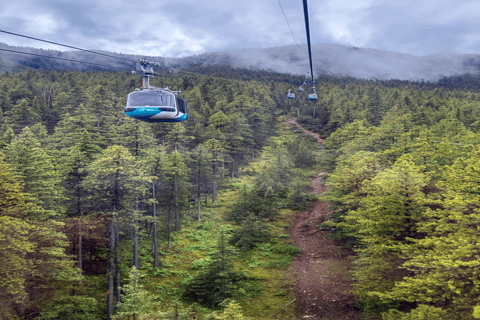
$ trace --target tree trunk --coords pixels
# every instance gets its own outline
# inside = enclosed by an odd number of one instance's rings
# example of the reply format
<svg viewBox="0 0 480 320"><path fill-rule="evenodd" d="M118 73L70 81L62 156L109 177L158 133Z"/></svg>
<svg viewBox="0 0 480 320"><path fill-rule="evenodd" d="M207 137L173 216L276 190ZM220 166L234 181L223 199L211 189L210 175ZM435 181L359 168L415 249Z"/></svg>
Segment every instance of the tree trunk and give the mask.
<svg viewBox="0 0 480 320"><path fill-rule="evenodd" d="M197 220L200 221L201 219L201 199L200 180L201 173L200 158L200 154L199 157L199 162L197 180L197 195L198 207Z"/></svg>
<svg viewBox="0 0 480 320"><path fill-rule="evenodd" d="M178 177L176 173L175 176L174 194L175 208L175 231L177 231L177 233L180 229L180 214L178 208Z"/></svg>
<svg viewBox="0 0 480 320"><path fill-rule="evenodd" d="M82 252L82 235L81 224L80 227L78 241L78 268L80 269L79 273L80 275L83 273L83 269Z"/></svg>
<svg viewBox="0 0 480 320"><path fill-rule="evenodd" d="M213 178L212 185L212 205L213 203L214 205L216 196L215 197L216 188L216 184L217 166L217 153L216 150L213 154L212 165Z"/></svg>
<svg viewBox="0 0 480 320"><path fill-rule="evenodd" d="M171 247L171 208L169 205L167 220L167 228L168 244L167 248L170 249Z"/></svg>
<svg viewBox="0 0 480 320"><path fill-rule="evenodd" d="M116 288L117 302L121 302L121 283L120 266L119 245L119 232L118 217L115 217L115 270L116 284Z"/></svg>
<svg viewBox="0 0 480 320"><path fill-rule="evenodd" d="M224 179L225 175L225 154L222 160L222 174L221 172L222 176L222 179Z"/></svg>
<svg viewBox="0 0 480 320"><path fill-rule="evenodd" d="M180 229L180 214L178 210L178 207L176 207L175 210L175 231L179 231Z"/></svg>
<svg viewBox="0 0 480 320"><path fill-rule="evenodd" d="M200 195L198 195L197 202L198 206L197 215L197 220L200 221L201 221L201 202Z"/></svg>
<svg viewBox="0 0 480 320"><path fill-rule="evenodd" d="M158 251L157 232L157 222L156 207L156 203L154 202L153 205L153 238L152 247L154 259L154 268L158 268ZM154 201L155 201L155 185L153 182L153 190L152 192Z"/></svg>
<svg viewBox="0 0 480 320"><path fill-rule="evenodd" d="M135 207L134 228L134 242L133 255L134 265L137 270L138 270L139 264L139 260L138 255L139 245L138 232L139 222L136 218L136 217L138 210L138 198L136 201Z"/></svg>
<svg viewBox="0 0 480 320"><path fill-rule="evenodd" d="M115 242L114 225L113 218L114 220L113 213L108 227L110 240L109 247L109 254L108 277L108 291L107 304L108 316L109 320L113 312L113 305L114 283L114 270Z"/></svg>
<svg viewBox="0 0 480 320"><path fill-rule="evenodd" d="M212 204L215 203L216 197L216 189L217 185L215 180L213 183L212 198Z"/></svg>
<svg viewBox="0 0 480 320"><path fill-rule="evenodd" d="M81 192L79 184L77 186L77 214L79 218L78 222L79 228L78 250L78 266L80 270L80 276L83 272L82 249L82 233L81 220L80 218L82 213L81 200Z"/></svg>

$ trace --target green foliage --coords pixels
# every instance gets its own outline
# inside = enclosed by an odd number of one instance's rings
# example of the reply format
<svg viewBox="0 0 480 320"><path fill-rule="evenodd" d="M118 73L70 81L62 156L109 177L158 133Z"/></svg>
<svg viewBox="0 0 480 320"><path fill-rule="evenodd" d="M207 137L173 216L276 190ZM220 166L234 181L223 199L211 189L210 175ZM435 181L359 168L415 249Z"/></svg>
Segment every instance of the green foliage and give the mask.
<svg viewBox="0 0 480 320"><path fill-rule="evenodd" d="M382 313L382 319L385 320L444 320L451 319L446 311L441 308L420 304L417 308L413 309L410 313L404 313L394 309L389 310L387 313Z"/></svg>
<svg viewBox="0 0 480 320"><path fill-rule="evenodd" d="M297 254L301 253L301 249L295 246L287 244L277 244L271 247L272 252L282 254L293 256Z"/></svg>
<svg viewBox="0 0 480 320"><path fill-rule="evenodd" d="M288 202L286 205L286 207L296 210L307 210L311 201L317 200L317 195L314 193L306 192L306 190L310 188L310 181L304 177L300 176L296 176L289 185Z"/></svg>
<svg viewBox="0 0 480 320"><path fill-rule="evenodd" d="M477 319L480 318L480 306L475 306L474 309L473 313L473 317Z"/></svg>
<svg viewBox="0 0 480 320"><path fill-rule="evenodd" d="M198 269L203 270L209 267L211 263L211 259L207 258L208 259L200 259L194 260L191 264L191 268L194 269Z"/></svg>
<svg viewBox="0 0 480 320"><path fill-rule="evenodd" d="M477 268L478 262L476 258L477 251L475 243L478 236L476 229L471 227L478 224L478 204L480 200L478 194L479 184L478 180L479 172L478 150L466 158L459 158L444 173L444 180L438 184L443 190L442 206L436 210L428 210L427 215L428 219L419 224L419 231L423 232L425 236L414 241L415 247L408 251L410 260L405 262L403 267L412 271L411 276L396 283L392 291L381 296L391 299L401 299L423 303L439 303L444 301L444 309L449 315L456 314L465 319L471 317L471 304L478 304L478 298L475 293L479 287Z"/></svg>
<svg viewBox="0 0 480 320"><path fill-rule="evenodd" d="M220 234L215 252L210 255L211 262L195 276L192 276L186 279L183 284L184 289L183 296L186 300L197 302L203 305L211 307L217 307L226 299L237 297L241 297L246 292L242 288L242 283L250 278L243 272L235 270L232 259L233 255L232 251L228 247L224 230Z"/></svg>
<svg viewBox="0 0 480 320"><path fill-rule="evenodd" d="M240 195L237 199L231 206L230 210L227 214L227 218L231 221L238 223L243 221L252 215L257 219L272 219L276 216L276 212L274 205L277 197L272 188L267 189L263 197L255 190L247 189L247 185L243 185Z"/></svg>
<svg viewBox="0 0 480 320"><path fill-rule="evenodd" d="M121 319L127 316L132 316L136 319L151 319L149 313L152 307L152 298L149 293L145 290L140 282L141 280L141 276L138 270L134 267L132 267L129 274L128 283L123 286L124 295L121 302L117 303L117 310L112 318L113 319Z"/></svg>
<svg viewBox="0 0 480 320"><path fill-rule="evenodd" d="M316 165L317 148L316 141L282 127L282 138L274 138L277 120L294 114L294 105L283 98L288 85L304 80L296 76L218 66L195 66L193 71L237 80L162 72L162 77L152 78L152 85L182 88L191 110L190 120L180 124L151 124L130 119L123 114L126 94L138 85L139 77L125 73L30 71L26 73L0 74L0 145L14 171L0 169L6 193L1 196L5 213L0 216L2 267L1 313L13 318L23 312L37 312L45 305L37 301L51 301L41 315L69 319L71 314L99 316L94 310L99 305L81 292L70 296L77 272L64 254L65 238L57 231L64 228L55 218L75 217L117 210L120 217L123 269L129 268L131 237L150 234L152 203L156 202L161 238L182 239L174 234L166 236L192 220L188 213L205 223L187 237L195 243L174 252L204 276L216 263L203 258L203 253L191 259L188 255L197 250L213 253L211 237L220 221L217 217L222 215L241 225L233 231L231 241L244 250L250 247L246 263L261 268L286 267L295 251L264 242L268 237L264 225L279 217L282 208L304 208L313 197L304 193L310 178L299 175L295 168ZM327 139L320 155L324 171L336 171L328 177L328 189L323 198L336 210L328 226L335 230L333 236L357 247L359 254L355 269L358 296L379 313L396 307L404 311L416 303L420 307L398 317L422 317L421 312L444 317L430 305L441 306L450 317L472 318L472 306L479 305L476 267L478 163L480 96L476 90L452 90L460 85L472 88L478 87L478 78L463 76L441 80L438 84L395 81L369 81L322 76L318 101L298 119ZM243 175L250 178L234 204L217 200L218 190L228 178ZM105 237L101 228L70 229L70 253L78 253L78 234L97 232L95 239ZM149 271L164 280L187 275L185 270L169 270L170 262L164 261L164 267ZM190 308L170 306L149 317L189 316ZM255 291L253 283L241 280L232 284L228 292L242 296ZM105 260L104 241L94 240L91 245L92 259ZM152 260L149 246L140 251L141 267L149 266ZM163 287L167 298L179 298L178 283ZM244 166L250 159L258 159L253 170L244 170ZM156 184L156 195L149 194L153 179ZM104 291L98 283L91 290ZM23 183L19 186L12 177Z"/></svg>
<svg viewBox="0 0 480 320"><path fill-rule="evenodd" d="M54 299L55 293L65 287L69 287L74 282L79 280L78 273L74 268L65 252L67 244L65 235L57 231L63 224L36 214L43 211L32 201L32 197L22 192L23 185L14 180L14 171L4 162L2 157L0 161L0 271L0 313L11 318L24 317L28 313L38 312L49 301ZM76 300L72 296L70 300Z"/></svg>
<svg viewBox="0 0 480 320"><path fill-rule="evenodd" d="M91 320L104 319L101 315L101 307L96 299L92 297L80 296L74 296L64 295L55 300L50 307L46 307L45 309L37 319L41 320L66 319Z"/></svg>
<svg viewBox="0 0 480 320"><path fill-rule="evenodd" d="M114 208L117 210L125 209L135 197L139 197L145 192L147 183L151 182L151 177L147 176L145 170L135 164L135 159L125 147L117 146L114 145L104 150L101 155L86 168L87 175L82 183L85 188L89 190L96 190L95 194L98 202L97 204L98 208L108 212Z"/></svg>
<svg viewBox="0 0 480 320"><path fill-rule="evenodd" d="M329 170L336 170L327 179L328 190L322 195L322 199L330 202L335 212L331 220L320 225L334 230L332 236L353 246L358 253L353 274L356 280L354 291L365 311L383 314L384 319L471 319L473 305L479 305L474 292L479 292L474 254L478 237L475 226L478 200L476 196L478 171L477 166L479 136L467 129L475 120L461 110L476 113L463 94L430 90L419 92L410 88L394 89L366 87L362 88L352 85L346 90L344 100L333 99L330 108L337 111L321 130L335 129L327 140L321 156L323 165ZM414 305L419 305L409 313L403 313ZM338 123L330 126L332 120ZM366 108L359 108L362 103Z"/></svg>
<svg viewBox="0 0 480 320"><path fill-rule="evenodd" d="M181 296L182 292L182 289L176 286L169 284L171 285L159 285L156 287L158 294L159 298L169 298L176 299Z"/></svg>
<svg viewBox="0 0 480 320"><path fill-rule="evenodd" d="M239 247L242 252L245 252L250 249L254 247L255 244L266 242L269 238L270 235L268 230L263 221L259 221L251 214L242 224L240 228L234 230L229 242L231 244Z"/></svg>
<svg viewBox="0 0 480 320"><path fill-rule="evenodd" d="M260 265L267 268L276 268L283 269L289 266L292 260L293 256L300 253L302 251L299 248L288 244L280 244L262 243L255 246L255 252L250 259L249 267L254 268Z"/></svg>
<svg viewBox="0 0 480 320"><path fill-rule="evenodd" d="M58 170L56 170L53 157L49 155L47 150L43 148L29 127L25 127L20 134L16 136L6 148L5 153L7 162L10 163L15 170L15 174L18 180L24 183L26 191L33 196L37 204L44 208L43 212L38 212L38 215L45 217L46 216L62 212L63 208L58 205L63 196L63 191L60 185L60 178Z"/></svg>
<svg viewBox="0 0 480 320"><path fill-rule="evenodd" d="M309 136L297 134L289 138L285 143L288 151L292 157L292 160L296 168L304 168L312 166L316 164L318 160L317 157L317 149L319 148L317 140Z"/></svg>
<svg viewBox="0 0 480 320"><path fill-rule="evenodd" d="M228 300L224 302L225 308L221 314L217 316L215 316L215 319L222 320L246 320L250 319L248 318L243 315L241 306L235 301L233 300Z"/></svg>

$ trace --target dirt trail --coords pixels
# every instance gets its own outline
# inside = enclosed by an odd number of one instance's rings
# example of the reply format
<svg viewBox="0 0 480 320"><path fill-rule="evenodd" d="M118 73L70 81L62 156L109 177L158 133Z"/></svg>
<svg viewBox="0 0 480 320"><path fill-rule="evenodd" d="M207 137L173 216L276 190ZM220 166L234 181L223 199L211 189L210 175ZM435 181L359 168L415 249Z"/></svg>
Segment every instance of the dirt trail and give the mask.
<svg viewBox="0 0 480 320"><path fill-rule="evenodd" d="M316 200L310 203L310 210L298 213L295 217L294 224L290 229L292 239L302 250L302 254L295 257L292 271L296 286L296 303L299 319L350 320L361 319L361 311L351 308L355 301L353 295L345 292L350 289L351 283L348 279L348 271L350 267L350 261L348 257L353 253L349 250L338 248L333 240L327 239L328 231L319 231L316 226L327 219L331 212L328 203ZM321 171L312 182L313 192L320 194L325 191L326 187L322 185L322 176L327 174ZM320 135L304 129L293 118L287 121L315 137L321 145L323 141Z"/></svg>
<svg viewBox="0 0 480 320"><path fill-rule="evenodd" d="M323 144L324 143L324 139L321 138L320 134L307 130L301 126L301 125L296 122L296 118L292 118L287 120L287 123L293 125L297 126L298 128L302 130L306 133L309 134L315 138L316 138L319 144Z"/></svg>

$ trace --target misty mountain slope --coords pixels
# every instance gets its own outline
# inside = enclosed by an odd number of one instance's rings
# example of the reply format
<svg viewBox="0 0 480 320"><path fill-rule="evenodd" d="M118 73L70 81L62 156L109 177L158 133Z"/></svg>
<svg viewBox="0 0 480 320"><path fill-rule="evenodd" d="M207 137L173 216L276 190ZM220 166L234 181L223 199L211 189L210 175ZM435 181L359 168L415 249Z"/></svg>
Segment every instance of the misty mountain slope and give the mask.
<svg viewBox="0 0 480 320"><path fill-rule="evenodd" d="M425 56L417 56L373 49L367 49L331 44L313 45L312 52L315 74L326 74L343 75L357 78L386 80L390 79L411 80L428 80L433 81L440 78L469 73L478 74L480 63L480 56L476 54L441 54ZM306 46L288 46L260 49L244 49L207 53L179 58L151 57L146 57L159 62L166 67L175 68L203 64L227 64L237 67L242 67L269 70L281 73L305 74L309 71L308 54ZM31 67L37 69L76 70L86 71L95 70L119 70L118 68L132 69L134 65L124 61L78 51L63 52L59 51L9 46L0 43L1 48L88 62L101 64L110 67L102 67L32 56L16 54L0 51L0 71L7 71L6 66L10 68L14 65ZM113 53L97 51L126 59L134 60L145 56Z"/></svg>
<svg viewBox="0 0 480 320"><path fill-rule="evenodd" d="M314 73L322 73L346 75L357 78L378 79L423 80L435 80L444 77L468 73L478 73L477 67L480 63L480 56L471 54L460 55L460 54L417 56L372 49L366 49L330 44L325 45L313 45L312 50ZM200 62L213 64L220 63L229 63L236 66L249 67L271 70L283 73L305 74L309 71L308 54L306 46L286 46L264 49L247 49L203 54L198 56L178 59L165 59L168 65L182 65L190 59Z"/></svg>

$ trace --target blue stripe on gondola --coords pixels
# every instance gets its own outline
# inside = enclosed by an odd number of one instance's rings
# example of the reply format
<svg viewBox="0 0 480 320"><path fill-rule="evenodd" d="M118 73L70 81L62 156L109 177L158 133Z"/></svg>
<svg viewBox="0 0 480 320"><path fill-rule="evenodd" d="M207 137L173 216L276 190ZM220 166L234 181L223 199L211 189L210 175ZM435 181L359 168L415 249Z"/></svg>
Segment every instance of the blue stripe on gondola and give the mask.
<svg viewBox="0 0 480 320"><path fill-rule="evenodd" d="M128 116L133 118L135 119L144 120L148 120L152 117L162 112L158 108L144 107L138 107L133 111L125 112Z"/></svg>

